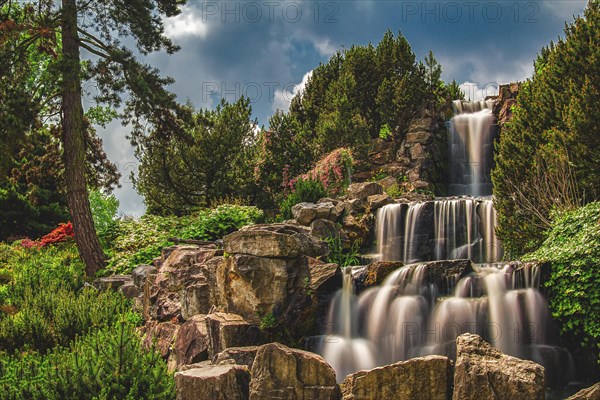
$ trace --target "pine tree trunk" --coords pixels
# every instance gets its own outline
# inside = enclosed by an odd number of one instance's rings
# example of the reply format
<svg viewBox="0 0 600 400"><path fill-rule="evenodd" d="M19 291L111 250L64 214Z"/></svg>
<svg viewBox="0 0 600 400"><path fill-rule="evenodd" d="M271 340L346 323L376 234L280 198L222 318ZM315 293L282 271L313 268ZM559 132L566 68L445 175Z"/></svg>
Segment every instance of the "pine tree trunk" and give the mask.
<svg viewBox="0 0 600 400"><path fill-rule="evenodd" d="M65 65L64 66L62 88L62 139L64 150L65 178L67 189L67 200L73 224L76 242L80 255L84 262L87 276L94 276L97 271L104 267L105 257L95 230L88 195L85 173L85 159L86 147L83 128L83 108L81 100L82 94L80 76L80 57L77 26L77 9L76 0L62 0L62 48Z"/></svg>

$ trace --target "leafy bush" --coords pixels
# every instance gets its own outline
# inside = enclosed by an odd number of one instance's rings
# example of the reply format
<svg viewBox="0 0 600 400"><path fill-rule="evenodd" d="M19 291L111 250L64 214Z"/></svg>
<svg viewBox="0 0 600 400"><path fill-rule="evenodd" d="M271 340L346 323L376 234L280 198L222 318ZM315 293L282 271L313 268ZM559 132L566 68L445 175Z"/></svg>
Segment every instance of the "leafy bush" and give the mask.
<svg viewBox="0 0 600 400"><path fill-rule="evenodd" d="M112 241L115 237L115 233L118 226L117 215L119 204L119 202L113 194L107 195L98 190L92 190L89 194L89 199L94 223L97 233L105 247L110 247Z"/></svg>
<svg viewBox="0 0 600 400"><path fill-rule="evenodd" d="M550 295L550 306L554 317L561 322L563 332L571 334L582 338L582 345L594 352L598 356L600 340L600 202L595 202L573 211L563 213L555 216L553 224L547 238L539 249L525 256L524 259L551 262L551 273L546 285L549 289Z"/></svg>
<svg viewBox="0 0 600 400"><path fill-rule="evenodd" d="M295 183L299 180L308 180L319 181L327 192L333 194L337 194L347 187L350 181L350 177L351 171L354 161L351 150L345 148L340 148L331 152L317 162L316 166L306 173L290 181L287 185L288 188L298 190Z"/></svg>
<svg viewBox="0 0 600 400"><path fill-rule="evenodd" d="M284 219L290 219L293 217L291 209L295 205L302 202L316 202L320 199L329 195L321 181L310 178L305 179L303 178L298 178L293 185L293 190L280 204L280 210L281 214Z"/></svg>
<svg viewBox="0 0 600 400"><path fill-rule="evenodd" d="M340 236L332 236L332 237L325 238L329 248L328 262L338 264L342 268L350 266L358 265L359 261L358 255L361 244L361 240L355 240L347 251L345 250L342 242Z"/></svg>
<svg viewBox="0 0 600 400"><path fill-rule="evenodd" d="M174 244L167 239L174 237L182 239L211 240L216 240L246 225L261 222L264 213L256 207L231 205L221 205L212 210L204 210L185 217L145 215L139 219L127 218L120 220L118 234L113 242L113 246L109 253L111 257L108 264L107 271L114 273L128 273L137 265L151 263L153 259L160 256L162 248Z"/></svg>
<svg viewBox="0 0 600 400"><path fill-rule="evenodd" d="M165 363L154 349L148 351L142 347L141 341L135 331L135 326L123 319L113 325L94 332L86 336L77 338L70 348L56 348L45 357L35 353L26 353L9 357L0 357L0 399L23 400L42 400L133 399L175 399L174 381L172 375L168 373Z"/></svg>

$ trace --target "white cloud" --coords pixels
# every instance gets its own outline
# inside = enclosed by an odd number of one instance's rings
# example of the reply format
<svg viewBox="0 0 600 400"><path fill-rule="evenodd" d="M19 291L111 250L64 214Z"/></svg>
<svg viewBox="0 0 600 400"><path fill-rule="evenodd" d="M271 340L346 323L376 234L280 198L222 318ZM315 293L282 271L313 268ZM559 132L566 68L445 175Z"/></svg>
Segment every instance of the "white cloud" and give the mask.
<svg viewBox="0 0 600 400"><path fill-rule="evenodd" d="M208 35L208 24L202 21L202 16L190 7L183 7L181 13L174 17L164 19L165 29L166 35L172 38L179 38L189 36L194 36L204 38Z"/></svg>
<svg viewBox="0 0 600 400"><path fill-rule="evenodd" d="M311 40L311 41L314 47L318 50L320 55L329 57L333 55L338 49L338 47L332 44L329 38L319 38L321 39L317 39Z"/></svg>
<svg viewBox="0 0 600 400"><path fill-rule="evenodd" d="M572 20L572 17L578 15L582 14L587 4L587 0L545 0L541 2L541 6L547 8L554 14L565 19L569 24Z"/></svg>
<svg viewBox="0 0 600 400"><path fill-rule="evenodd" d="M308 80L312 74L312 70L304 75L302 80L299 84L294 85L290 88L291 85L285 85L288 86L281 89L275 90L274 95L273 107L273 111L281 110L287 112L289 108L292 98L297 94L302 92L306 86Z"/></svg>

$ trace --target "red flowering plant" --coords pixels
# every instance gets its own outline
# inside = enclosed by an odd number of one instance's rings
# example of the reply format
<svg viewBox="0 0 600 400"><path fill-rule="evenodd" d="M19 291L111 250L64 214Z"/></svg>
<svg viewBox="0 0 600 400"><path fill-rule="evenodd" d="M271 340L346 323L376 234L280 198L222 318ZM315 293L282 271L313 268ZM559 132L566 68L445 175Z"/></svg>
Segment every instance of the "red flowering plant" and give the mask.
<svg viewBox="0 0 600 400"><path fill-rule="evenodd" d="M288 181L286 178L284 181L284 186L286 190L293 191L295 184L299 179L306 180L312 180L319 181L329 194L338 194L349 184L350 180L351 171L354 161L351 150L344 148L340 148L333 151L317 162L316 166L306 173ZM283 176L287 178L286 169Z"/></svg>
<svg viewBox="0 0 600 400"><path fill-rule="evenodd" d="M62 223L56 228L46 235L39 240L32 240L28 238L21 240L20 243L21 246L27 249L39 249L46 246L66 241L74 237L74 233L72 223L68 222L69 223Z"/></svg>
<svg viewBox="0 0 600 400"><path fill-rule="evenodd" d="M69 223L62 223L56 228L46 235L41 238L41 245L42 247L53 244L67 241L69 239L74 237L74 233L72 223L68 222Z"/></svg>

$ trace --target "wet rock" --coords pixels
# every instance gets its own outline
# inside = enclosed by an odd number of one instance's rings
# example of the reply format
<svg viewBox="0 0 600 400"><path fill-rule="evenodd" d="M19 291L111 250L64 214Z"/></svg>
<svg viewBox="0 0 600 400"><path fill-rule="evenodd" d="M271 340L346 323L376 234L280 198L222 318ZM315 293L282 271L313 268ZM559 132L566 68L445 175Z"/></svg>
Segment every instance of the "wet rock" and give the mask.
<svg viewBox="0 0 600 400"><path fill-rule="evenodd" d="M566 400L600 400L600 382L588 388L582 390L570 397Z"/></svg>
<svg viewBox="0 0 600 400"><path fill-rule="evenodd" d="M200 399L221 400L247 400L249 392L250 373L246 366L234 365L214 365L204 364L199 368L195 368L175 373L176 400L196 400Z"/></svg>
<svg viewBox="0 0 600 400"><path fill-rule="evenodd" d="M257 346L248 346L244 347L234 347L228 348L213 357L213 364L229 364L244 365L251 369L257 352L259 347Z"/></svg>
<svg viewBox="0 0 600 400"><path fill-rule="evenodd" d="M326 255L328 251L327 244L311 236L309 229L304 227L286 224L262 224L245 227L227 236L223 239L225 252L232 254L247 254L261 257L284 258L292 258L304 255L315 257Z"/></svg>
<svg viewBox="0 0 600 400"><path fill-rule="evenodd" d="M402 262L386 261L382 261L369 264L365 269L363 273L364 277L360 283L362 288L381 285L387 276L397 269L402 267L404 265Z"/></svg>
<svg viewBox="0 0 600 400"><path fill-rule="evenodd" d="M409 399L414 400L447 400L450 389L450 381L451 371L449 358L441 356L427 356L429 357L416 358L366 371L361 371L347 376L341 385L343 400Z"/></svg>
<svg viewBox="0 0 600 400"><path fill-rule="evenodd" d="M342 287L342 273L339 265L332 263L328 263L312 258L308 258L308 268L310 277L308 282L308 287L311 291L324 293L328 292L332 293Z"/></svg>
<svg viewBox="0 0 600 400"><path fill-rule="evenodd" d="M366 200L370 196L383 193L383 188L378 183L372 182L364 182L362 183L357 183L351 184L348 188L348 197L351 199L357 199Z"/></svg>
<svg viewBox="0 0 600 400"><path fill-rule="evenodd" d="M260 347L257 352L251 372L252 378L250 385L250 400L287 399L335 400L340 398L339 388L336 382L335 371L317 354L289 348L279 343L271 343Z"/></svg>
<svg viewBox="0 0 600 400"><path fill-rule="evenodd" d="M455 370L453 400L478 400L482 399L515 400L543 400L545 396L545 375L543 367L531 361L518 359L504 354L483 340L480 336L473 334L463 334L457 338L457 357Z"/></svg>

